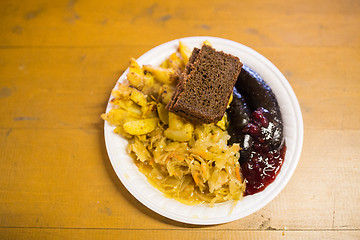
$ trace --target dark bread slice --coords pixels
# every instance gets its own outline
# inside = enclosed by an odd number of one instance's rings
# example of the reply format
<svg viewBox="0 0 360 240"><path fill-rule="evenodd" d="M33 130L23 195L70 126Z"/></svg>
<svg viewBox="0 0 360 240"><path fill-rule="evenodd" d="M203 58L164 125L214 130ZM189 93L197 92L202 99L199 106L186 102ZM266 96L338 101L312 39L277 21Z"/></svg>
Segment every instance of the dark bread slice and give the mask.
<svg viewBox="0 0 360 240"><path fill-rule="evenodd" d="M226 110L229 99L238 76L241 70L242 64L237 57L225 53L221 51L217 51L209 45L203 45L201 49L194 49L184 72L181 76L174 94L166 107L166 109L178 115L183 117L196 124L217 122L221 120Z"/></svg>

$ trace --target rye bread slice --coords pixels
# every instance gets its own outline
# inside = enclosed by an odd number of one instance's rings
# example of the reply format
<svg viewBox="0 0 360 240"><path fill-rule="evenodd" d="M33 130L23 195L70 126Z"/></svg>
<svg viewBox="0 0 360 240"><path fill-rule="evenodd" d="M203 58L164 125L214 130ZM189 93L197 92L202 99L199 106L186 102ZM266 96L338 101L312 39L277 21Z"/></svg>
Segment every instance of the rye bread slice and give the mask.
<svg viewBox="0 0 360 240"><path fill-rule="evenodd" d="M220 121L224 114L232 91L238 76L241 70L242 64L237 57L225 53L221 51L217 51L209 45L203 45L201 49L194 49L184 71L180 77L179 82L173 95L166 107L166 109L178 115L183 117L196 124L209 123Z"/></svg>

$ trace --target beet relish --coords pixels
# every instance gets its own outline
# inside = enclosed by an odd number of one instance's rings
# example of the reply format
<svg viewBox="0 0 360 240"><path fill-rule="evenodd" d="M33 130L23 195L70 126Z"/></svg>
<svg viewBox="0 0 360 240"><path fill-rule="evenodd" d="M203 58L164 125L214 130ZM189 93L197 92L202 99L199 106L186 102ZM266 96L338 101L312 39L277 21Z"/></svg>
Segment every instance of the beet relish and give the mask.
<svg viewBox="0 0 360 240"><path fill-rule="evenodd" d="M245 179L246 185L246 190L244 195L251 195L264 190L268 185L274 181L282 166L286 151L286 146L284 142L278 149L272 149L270 143L272 135L272 125L271 121L272 116L265 108L259 108L253 112L250 122L243 128L242 132L249 135L252 139L252 148L250 157L247 161L241 162L242 174Z"/></svg>

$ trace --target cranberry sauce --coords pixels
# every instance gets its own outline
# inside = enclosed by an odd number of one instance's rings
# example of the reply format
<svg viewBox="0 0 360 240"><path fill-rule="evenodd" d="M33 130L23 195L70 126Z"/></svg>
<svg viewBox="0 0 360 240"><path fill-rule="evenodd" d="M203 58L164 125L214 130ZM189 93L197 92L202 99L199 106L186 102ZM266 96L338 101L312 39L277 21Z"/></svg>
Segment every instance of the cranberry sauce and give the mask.
<svg viewBox="0 0 360 240"><path fill-rule="evenodd" d="M259 108L252 113L251 121L242 129L243 134L249 135L252 139L252 144L250 156L246 161L241 162L242 174L245 179L246 187L245 195L252 195L265 189L268 185L274 181L282 166L286 151L286 146L284 142L279 148L274 149L271 145L273 126L271 121L272 117L270 113L265 108Z"/></svg>

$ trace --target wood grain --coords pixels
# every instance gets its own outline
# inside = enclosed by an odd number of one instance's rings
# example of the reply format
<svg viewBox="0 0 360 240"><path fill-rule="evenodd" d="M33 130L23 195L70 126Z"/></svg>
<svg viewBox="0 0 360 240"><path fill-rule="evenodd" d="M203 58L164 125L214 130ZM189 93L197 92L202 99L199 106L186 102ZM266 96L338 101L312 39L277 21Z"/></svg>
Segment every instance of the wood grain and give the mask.
<svg viewBox="0 0 360 240"><path fill-rule="evenodd" d="M10 229L0 229L0 236L4 236L3 240L18 239L25 238L30 240L35 239L63 239L63 236L71 236L71 239L110 239L108 240L117 239L127 240L138 239L146 239L150 236L154 239L176 239L185 240L195 238L200 240L217 239L239 240L244 239L267 239L271 240L278 239L294 239L298 240L327 239L331 240L342 239L354 240L359 239L360 235L359 231L309 231L267 230L250 231L216 230L189 229L185 231L179 230L152 230L142 229L138 230L128 229L58 229L16 228L12 228Z"/></svg>
<svg viewBox="0 0 360 240"><path fill-rule="evenodd" d="M255 1L196 1L197 7L193 1L84 1L6 0L0 2L0 233L1 239L175 239L360 239L360 167L360 5L360 1L348 0L327 1L323 0ZM123 186L112 169L106 151L103 134L103 122L99 115L104 112L113 85L127 67L131 57L138 57L156 45L178 38L197 35L222 37L242 43L254 49L272 61L287 78L299 100L304 120L304 143L300 162L288 185L271 203L252 215L227 224L200 227L179 223L160 216L139 203Z"/></svg>

